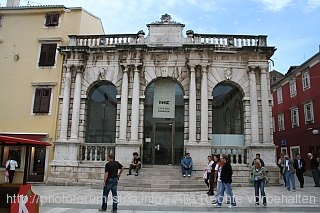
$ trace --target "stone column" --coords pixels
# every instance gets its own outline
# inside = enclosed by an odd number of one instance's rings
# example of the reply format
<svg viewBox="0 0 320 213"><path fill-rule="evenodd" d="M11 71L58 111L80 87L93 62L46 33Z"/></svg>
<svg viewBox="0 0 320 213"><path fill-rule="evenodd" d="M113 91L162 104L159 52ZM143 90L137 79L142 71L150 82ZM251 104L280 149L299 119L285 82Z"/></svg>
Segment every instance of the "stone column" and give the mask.
<svg viewBox="0 0 320 213"><path fill-rule="evenodd" d="M209 142L208 137L208 94L207 87L208 89L207 82L207 73L208 71L206 67L202 67L202 71L201 90L201 139L200 143L207 143Z"/></svg>
<svg viewBox="0 0 320 213"><path fill-rule="evenodd" d="M255 71L255 67L249 67L249 73L250 93L250 100L251 128L251 143L254 144L259 143L259 129L258 125L259 123L258 116L258 112L257 93L256 80Z"/></svg>
<svg viewBox="0 0 320 213"><path fill-rule="evenodd" d="M133 84L132 101L132 105L131 124L131 137L130 142L134 142L138 143L138 139L139 121L139 111L140 89L140 83L138 66L137 65L135 66Z"/></svg>
<svg viewBox="0 0 320 213"><path fill-rule="evenodd" d="M67 140L68 124L68 120L70 97L71 76L71 68L69 65L65 66L66 70L64 81L63 100L62 105L61 124L60 125L60 135L59 139L60 141L64 141Z"/></svg>
<svg viewBox="0 0 320 213"><path fill-rule="evenodd" d="M75 82L75 87L74 92L73 103L72 120L71 131L71 135L70 140L75 141L79 140L78 139L79 120L80 116L80 107L81 97L82 71L83 67L81 66L77 66L77 70Z"/></svg>
<svg viewBox="0 0 320 213"><path fill-rule="evenodd" d="M120 117L119 139L119 142L126 142L126 138L127 122L127 114L128 96L128 70L127 66L125 66L123 71L122 82L121 98Z"/></svg>
<svg viewBox="0 0 320 213"><path fill-rule="evenodd" d="M268 83L267 76L267 67L262 67L261 70L261 97L262 113L262 117L263 137L263 143L269 143L272 141L271 140L270 133L271 135L270 125L271 121L270 120L270 116L269 97Z"/></svg>
<svg viewBox="0 0 320 213"><path fill-rule="evenodd" d="M190 68L190 74L189 93L189 139L188 143L196 143L196 91L195 72L195 68L196 67L192 66Z"/></svg>

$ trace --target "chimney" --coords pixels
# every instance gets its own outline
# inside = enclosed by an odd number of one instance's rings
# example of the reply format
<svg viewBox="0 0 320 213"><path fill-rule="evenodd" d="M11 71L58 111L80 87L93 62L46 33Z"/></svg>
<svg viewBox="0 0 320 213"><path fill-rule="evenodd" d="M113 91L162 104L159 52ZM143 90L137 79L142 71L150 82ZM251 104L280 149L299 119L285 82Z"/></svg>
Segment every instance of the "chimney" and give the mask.
<svg viewBox="0 0 320 213"><path fill-rule="evenodd" d="M20 4L20 0L7 0L7 2L6 6L9 7L18 7Z"/></svg>

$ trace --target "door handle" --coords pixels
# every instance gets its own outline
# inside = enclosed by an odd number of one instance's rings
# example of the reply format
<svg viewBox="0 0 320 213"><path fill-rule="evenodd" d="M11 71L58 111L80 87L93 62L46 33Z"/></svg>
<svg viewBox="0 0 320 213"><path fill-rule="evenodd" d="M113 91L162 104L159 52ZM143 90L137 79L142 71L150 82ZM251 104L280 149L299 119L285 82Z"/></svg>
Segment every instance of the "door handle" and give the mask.
<svg viewBox="0 0 320 213"><path fill-rule="evenodd" d="M159 144L155 146L155 149L159 151L160 149L160 145Z"/></svg>

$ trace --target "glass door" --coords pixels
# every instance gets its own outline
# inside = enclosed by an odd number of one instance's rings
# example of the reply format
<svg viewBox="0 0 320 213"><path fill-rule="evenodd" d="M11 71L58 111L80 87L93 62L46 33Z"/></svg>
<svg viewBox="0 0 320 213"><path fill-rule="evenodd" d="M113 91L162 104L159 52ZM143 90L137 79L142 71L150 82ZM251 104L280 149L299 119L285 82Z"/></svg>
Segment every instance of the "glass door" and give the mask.
<svg viewBox="0 0 320 213"><path fill-rule="evenodd" d="M154 126L154 134L153 143L154 147L153 158L153 164L162 165L168 165L173 163L173 155L172 150L173 152L174 125L171 123L155 123Z"/></svg>

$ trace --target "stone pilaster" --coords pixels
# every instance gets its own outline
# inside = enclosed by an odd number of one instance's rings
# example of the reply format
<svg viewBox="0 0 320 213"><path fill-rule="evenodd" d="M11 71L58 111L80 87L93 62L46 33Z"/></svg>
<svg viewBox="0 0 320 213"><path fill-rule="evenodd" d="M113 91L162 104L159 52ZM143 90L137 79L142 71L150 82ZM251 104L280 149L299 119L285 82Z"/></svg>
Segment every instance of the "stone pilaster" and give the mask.
<svg viewBox="0 0 320 213"><path fill-rule="evenodd" d="M119 138L118 142L123 143L123 142L127 142L126 136L127 126L127 118L128 92L128 70L127 66L125 66L123 71L122 82L121 98L120 115L120 123L119 134Z"/></svg>
<svg viewBox="0 0 320 213"><path fill-rule="evenodd" d="M262 67L261 70L261 97L262 113L262 117L263 137L263 143L271 143L271 139L270 122L271 124L270 117L269 96L268 88L267 71L267 67Z"/></svg>
<svg viewBox="0 0 320 213"><path fill-rule="evenodd" d="M256 67L249 66L249 73L250 93L250 104L251 124L251 144L255 144L259 143L259 125L258 112L257 93L256 79L255 72Z"/></svg>
<svg viewBox="0 0 320 213"><path fill-rule="evenodd" d="M208 81L207 77L207 73L208 73L207 67L202 67L202 71L201 88L201 138L200 143L209 143L208 136L208 90L208 85L207 81Z"/></svg>
<svg viewBox="0 0 320 213"><path fill-rule="evenodd" d="M196 143L196 85L195 72L195 68L194 66L190 66L190 74L189 93L189 139L188 143Z"/></svg>
<svg viewBox="0 0 320 213"><path fill-rule="evenodd" d="M83 66L77 66L75 84L75 88L73 100L72 122L71 129L71 135L70 140L74 141L78 141L78 133L79 125L80 111L81 93L82 76Z"/></svg>
<svg viewBox="0 0 320 213"><path fill-rule="evenodd" d="M139 121L139 111L140 89L140 83L138 65L135 65L134 74L133 84L132 101L132 106L131 125L131 137L130 142L138 143L138 139Z"/></svg>
<svg viewBox="0 0 320 213"><path fill-rule="evenodd" d="M58 140L61 141L66 141L67 139L68 125L68 121L69 115L68 117L69 111L70 96L71 78L71 68L68 64L66 67L65 65L66 72L64 80L64 88L63 93L62 110L61 118L60 131L60 135Z"/></svg>

